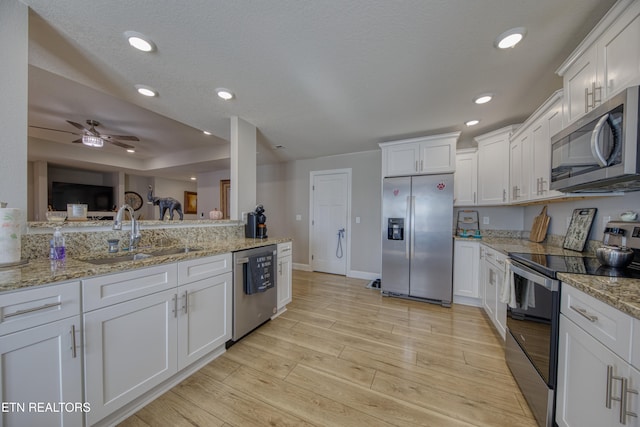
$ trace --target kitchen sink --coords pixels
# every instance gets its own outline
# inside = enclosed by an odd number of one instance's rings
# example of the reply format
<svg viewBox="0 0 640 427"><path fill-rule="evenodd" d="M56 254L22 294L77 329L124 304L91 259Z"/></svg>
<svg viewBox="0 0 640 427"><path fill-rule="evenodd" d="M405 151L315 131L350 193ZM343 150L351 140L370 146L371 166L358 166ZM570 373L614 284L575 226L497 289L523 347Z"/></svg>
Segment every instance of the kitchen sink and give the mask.
<svg viewBox="0 0 640 427"><path fill-rule="evenodd" d="M178 254L182 254L199 251L202 249L200 248L181 247L179 248L170 248L152 251L149 252L151 255L156 256L173 255Z"/></svg>
<svg viewBox="0 0 640 427"><path fill-rule="evenodd" d="M132 261L144 259L152 257L154 255L143 253L138 253L134 254L130 254L112 257L88 259L82 260L85 262L98 265L111 264L128 261Z"/></svg>

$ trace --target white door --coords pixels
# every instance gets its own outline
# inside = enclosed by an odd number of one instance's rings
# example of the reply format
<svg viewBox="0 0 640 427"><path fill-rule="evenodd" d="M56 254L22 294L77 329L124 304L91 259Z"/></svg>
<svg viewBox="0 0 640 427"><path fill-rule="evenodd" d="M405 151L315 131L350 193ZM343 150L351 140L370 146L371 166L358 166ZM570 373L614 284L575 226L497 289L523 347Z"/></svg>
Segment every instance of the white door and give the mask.
<svg viewBox="0 0 640 427"><path fill-rule="evenodd" d="M312 270L335 274L346 275L347 267L349 230L347 229L349 214L351 170L342 170L311 172L311 210L312 214L311 218L310 249Z"/></svg>

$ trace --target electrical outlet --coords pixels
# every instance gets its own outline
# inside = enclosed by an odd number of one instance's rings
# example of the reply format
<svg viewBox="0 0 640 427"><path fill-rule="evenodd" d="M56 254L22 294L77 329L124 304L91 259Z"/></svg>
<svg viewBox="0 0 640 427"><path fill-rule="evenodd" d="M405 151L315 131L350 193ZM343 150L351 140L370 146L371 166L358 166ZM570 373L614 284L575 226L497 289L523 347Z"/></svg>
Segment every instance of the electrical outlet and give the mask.
<svg viewBox="0 0 640 427"><path fill-rule="evenodd" d="M241 212L241 217L243 222L246 223L247 223L247 216L248 212Z"/></svg>
<svg viewBox="0 0 640 427"><path fill-rule="evenodd" d="M301 214L296 214L296 218L295 216L296 221L301 221L302 219L302 218Z"/></svg>
<svg viewBox="0 0 640 427"><path fill-rule="evenodd" d="M358 216L356 216L355 219L356 224L360 224L361 220L362 219Z"/></svg>
<svg viewBox="0 0 640 427"><path fill-rule="evenodd" d="M483 225L489 225L490 223L490 218L488 216L484 216L483 219Z"/></svg>

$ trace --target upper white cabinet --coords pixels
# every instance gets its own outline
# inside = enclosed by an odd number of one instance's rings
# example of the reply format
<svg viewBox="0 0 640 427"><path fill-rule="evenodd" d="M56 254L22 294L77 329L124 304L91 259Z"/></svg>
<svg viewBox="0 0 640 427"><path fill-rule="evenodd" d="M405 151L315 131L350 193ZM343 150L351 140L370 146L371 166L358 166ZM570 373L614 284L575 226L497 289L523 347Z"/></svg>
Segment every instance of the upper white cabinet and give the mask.
<svg viewBox="0 0 640 427"><path fill-rule="evenodd" d="M477 149L474 148L470 149L462 149L457 151L456 156L456 165L454 177L454 206L472 206L477 204L477 157L478 159Z"/></svg>
<svg viewBox="0 0 640 427"><path fill-rule="evenodd" d="M517 126L508 126L486 134L476 137L475 140L478 145L478 205L500 205L509 203L509 142L511 137Z"/></svg>
<svg viewBox="0 0 640 427"><path fill-rule="evenodd" d="M428 174L451 173L455 172L456 145L460 132L388 142L379 144L382 150L382 171L383 177Z"/></svg>
<svg viewBox="0 0 640 427"><path fill-rule="evenodd" d="M572 122L625 88L640 83L640 50L637 45L640 38L640 2L636 0L621 0L611 9L558 70L557 74L564 78L565 119L567 123Z"/></svg>
<svg viewBox="0 0 640 427"><path fill-rule="evenodd" d="M553 198L564 194L549 190L551 163L551 136L558 132L562 129L562 90L558 90L544 103L517 129L511 138L510 147L510 187L509 198L512 203L523 203L531 200Z"/></svg>

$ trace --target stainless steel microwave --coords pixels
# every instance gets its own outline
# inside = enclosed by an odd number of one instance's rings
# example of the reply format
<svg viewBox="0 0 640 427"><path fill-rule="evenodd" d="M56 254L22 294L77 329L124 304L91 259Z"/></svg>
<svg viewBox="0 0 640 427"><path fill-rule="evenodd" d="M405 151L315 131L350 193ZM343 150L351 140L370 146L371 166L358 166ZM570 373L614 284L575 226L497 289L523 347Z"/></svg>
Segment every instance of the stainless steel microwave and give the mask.
<svg viewBox="0 0 640 427"><path fill-rule="evenodd" d="M639 121L639 86L632 86L604 103L552 137L551 172L551 189L567 192L589 192L634 191L640 190L640 150L638 150Z"/></svg>

